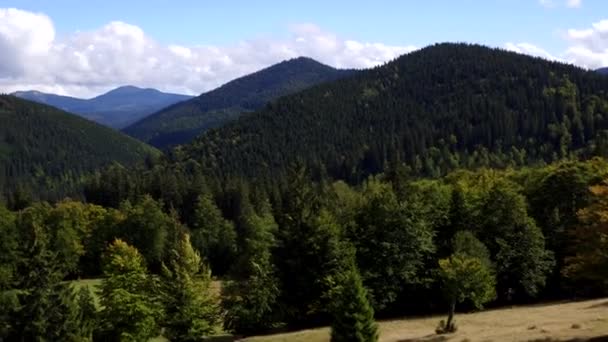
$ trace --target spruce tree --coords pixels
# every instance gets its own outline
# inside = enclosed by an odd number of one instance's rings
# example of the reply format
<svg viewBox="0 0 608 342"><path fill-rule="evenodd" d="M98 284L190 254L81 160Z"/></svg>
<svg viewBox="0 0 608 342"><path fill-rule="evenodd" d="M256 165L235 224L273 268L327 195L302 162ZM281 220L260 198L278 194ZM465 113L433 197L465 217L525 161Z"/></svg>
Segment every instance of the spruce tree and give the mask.
<svg viewBox="0 0 608 342"><path fill-rule="evenodd" d="M331 305L333 318L331 328L331 342L372 342L378 340L378 332L377 325L374 319L374 311L367 298L367 292L363 285L360 275L354 264L351 267L336 278L337 285L331 292L332 303Z"/></svg>
<svg viewBox="0 0 608 342"><path fill-rule="evenodd" d="M210 272L201 262L200 255L191 246L189 235L184 234L174 250L170 251L168 264L163 264L161 277L162 295L165 313L164 328L164 336L175 341L199 341L215 332L219 322L219 307L217 301L210 292Z"/></svg>

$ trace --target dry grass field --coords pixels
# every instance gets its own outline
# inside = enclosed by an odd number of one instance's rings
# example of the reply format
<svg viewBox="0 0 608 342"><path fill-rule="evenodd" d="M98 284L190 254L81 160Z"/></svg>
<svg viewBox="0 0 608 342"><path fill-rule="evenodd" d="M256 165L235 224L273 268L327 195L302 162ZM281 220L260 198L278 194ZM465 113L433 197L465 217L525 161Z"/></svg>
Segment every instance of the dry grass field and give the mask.
<svg viewBox="0 0 608 342"><path fill-rule="evenodd" d="M455 334L447 335L435 335L434 330L439 320L446 317L434 317L386 321L380 323L380 341L387 342L430 342L451 341L455 342L474 341L494 342L527 341L549 342L598 341L608 341L608 299L519 307L491 310L469 314L457 314L456 321L459 328ZM329 328L322 328L285 334L248 338L241 341L254 342L322 342L329 341Z"/></svg>

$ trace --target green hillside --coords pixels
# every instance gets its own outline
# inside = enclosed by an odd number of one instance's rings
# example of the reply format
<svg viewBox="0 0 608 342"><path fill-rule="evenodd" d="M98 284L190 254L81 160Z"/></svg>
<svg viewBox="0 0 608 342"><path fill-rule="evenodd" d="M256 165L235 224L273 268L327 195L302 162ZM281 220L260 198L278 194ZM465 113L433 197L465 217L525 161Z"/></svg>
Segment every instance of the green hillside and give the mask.
<svg viewBox="0 0 608 342"><path fill-rule="evenodd" d="M188 142L201 133L211 128L218 127L237 118L244 112L249 112L260 108L267 103L281 96L294 93L314 85L344 77L353 74L353 70L339 70L322 64L308 58L297 58L277 64L254 73L232 81L212 91L203 94L193 99L176 104L147 117L123 130L130 135L158 147L166 147Z"/></svg>
<svg viewBox="0 0 608 342"><path fill-rule="evenodd" d="M607 155L608 148L608 78L573 66L477 45L455 44L438 44L403 56L392 62L349 78L314 87L293 95L281 98L259 111L222 128L207 132L177 154L177 158L194 158L217 177L236 176L273 179L284 174L287 166L299 159L310 165L316 174L357 182L367 175L379 172L392 162L406 163L415 174L436 177L452 169L484 166L501 167L549 162L564 158L588 155Z"/></svg>
<svg viewBox="0 0 608 342"><path fill-rule="evenodd" d="M129 164L145 160L146 156L159 154L157 150L113 130L52 107L5 95L1 95L0 103L0 194L24 185L42 196L53 194L59 196L68 194L73 187L80 182L83 175L114 161Z"/></svg>

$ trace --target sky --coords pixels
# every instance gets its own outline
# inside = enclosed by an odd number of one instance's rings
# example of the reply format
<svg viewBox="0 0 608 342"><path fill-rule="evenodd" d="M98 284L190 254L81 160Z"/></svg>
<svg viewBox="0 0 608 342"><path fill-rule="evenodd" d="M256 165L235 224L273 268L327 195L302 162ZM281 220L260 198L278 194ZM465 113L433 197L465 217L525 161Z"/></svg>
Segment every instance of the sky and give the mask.
<svg viewBox="0 0 608 342"><path fill-rule="evenodd" d="M19 90L34 90L87 98L123 85L150 87L169 92L197 94L210 90L233 79L290 58L307 56L329 65L341 68L366 68L381 64L425 46L441 42L462 42L477 43L573 64L592 69L608 65L608 1L604 0L356 0L257 1L235 0L109 0L99 1L77 0L0 0L0 92L8 93Z"/></svg>

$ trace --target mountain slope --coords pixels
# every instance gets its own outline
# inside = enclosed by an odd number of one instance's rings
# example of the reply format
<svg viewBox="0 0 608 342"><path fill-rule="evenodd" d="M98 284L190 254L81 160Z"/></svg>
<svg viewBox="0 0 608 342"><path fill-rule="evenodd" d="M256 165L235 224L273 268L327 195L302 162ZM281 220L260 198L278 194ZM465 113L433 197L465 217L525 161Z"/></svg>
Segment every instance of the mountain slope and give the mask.
<svg viewBox="0 0 608 342"><path fill-rule="evenodd" d="M36 91L21 91L12 94L18 97L53 106L72 113L76 113L83 117L114 128L122 128L158 110L178 102L190 99L192 96L164 93L154 89L146 89L130 86L126 86L117 88L106 93L91 99L82 99L64 96L43 93Z"/></svg>
<svg viewBox="0 0 608 342"><path fill-rule="evenodd" d="M608 75L608 67L604 67L604 68L597 69L596 72L597 72L604 75Z"/></svg>
<svg viewBox="0 0 608 342"><path fill-rule="evenodd" d="M129 164L144 160L151 155L159 155L158 151L138 141L111 129L49 106L36 103L8 95L1 95L0 103L0 194L22 185L39 190L42 197L49 194L60 195L68 194L71 188L80 182L82 176L113 161Z"/></svg>
<svg viewBox="0 0 608 342"><path fill-rule="evenodd" d="M476 45L454 44L438 44L403 56L392 62L349 78L318 86L277 100L256 113L246 116L222 128L210 131L179 151L174 158L198 160L209 173L221 178L236 176L272 180L284 175L289 164L299 159L307 163L317 175L328 175L357 183L368 174L383 171L390 162L405 162L416 175L436 176L456 168L486 166L500 167L545 162L576 155L608 154L608 79L596 73L560 63Z"/></svg>
<svg viewBox="0 0 608 342"><path fill-rule="evenodd" d="M232 81L212 91L208 92L188 101L176 104L160 111L128 127L124 131L130 135L158 147L165 147L188 142L202 132L211 128L218 127L237 118L241 113L255 110L260 108L267 103L279 97L296 92L317 84L341 78L353 74L354 70L340 70L324 65L309 58L300 57L274 65L270 67Z"/></svg>

